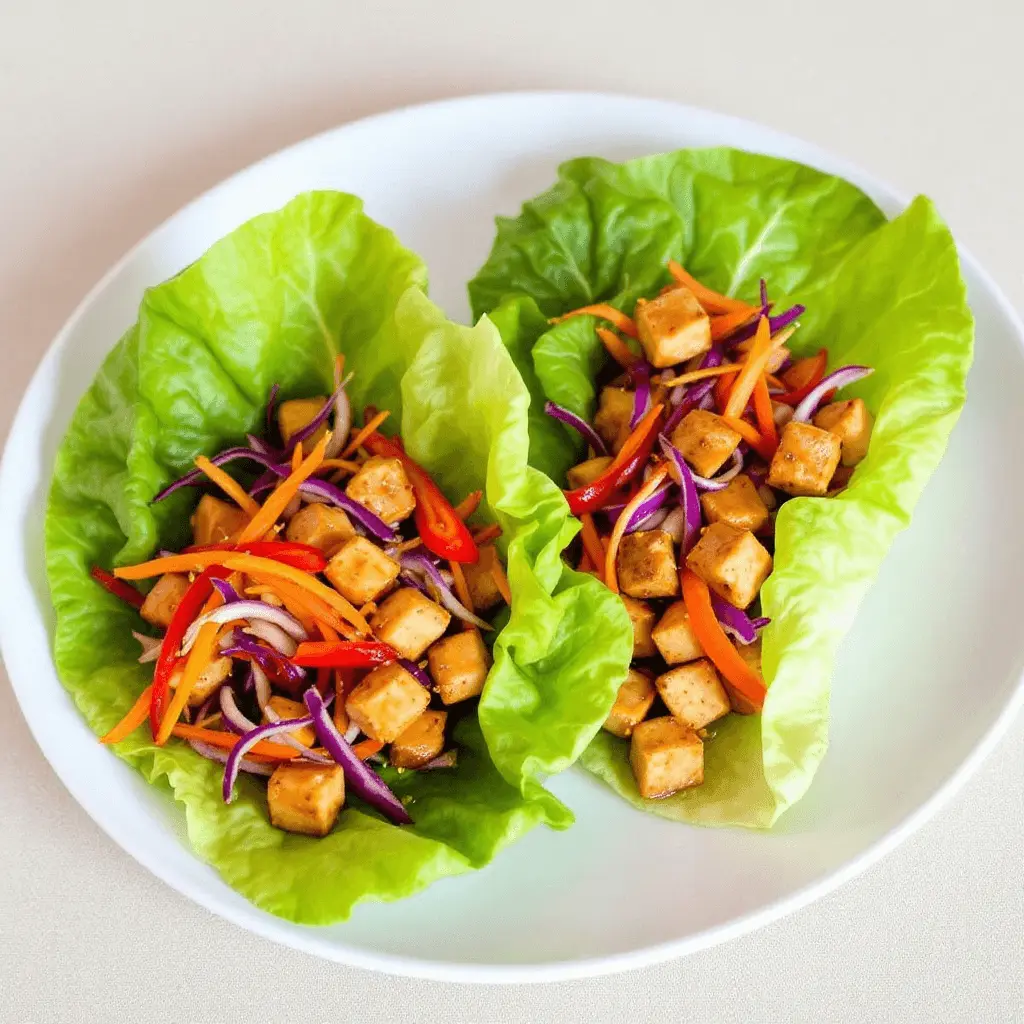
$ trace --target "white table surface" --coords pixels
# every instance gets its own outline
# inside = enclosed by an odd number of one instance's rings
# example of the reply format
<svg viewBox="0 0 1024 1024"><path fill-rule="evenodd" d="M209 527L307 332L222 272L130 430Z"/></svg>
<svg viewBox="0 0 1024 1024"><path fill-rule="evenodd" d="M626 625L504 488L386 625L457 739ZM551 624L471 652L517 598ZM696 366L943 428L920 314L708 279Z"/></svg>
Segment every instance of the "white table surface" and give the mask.
<svg viewBox="0 0 1024 1024"><path fill-rule="evenodd" d="M524 88L602 89L670 98L762 121L836 151L908 192L926 191L1020 309L1024 306L1021 233L1024 228L1024 6L1015 0L928 5L915 0L618 3L527 0L504 6L472 0L409 3L320 0L7 2L0 3L0 426L5 434L18 399L50 339L84 293L125 249L193 196L251 161L310 134L389 107L465 93ZM34 746L5 678L0 678L0 1022L78 1022L431 1021L1000 1022L1024 1021L1024 720L1018 719L993 756L948 807L882 863L823 901L744 939L659 968L593 981L520 988L457 987L370 975L280 949L209 915L151 877L99 831L67 794Z"/></svg>

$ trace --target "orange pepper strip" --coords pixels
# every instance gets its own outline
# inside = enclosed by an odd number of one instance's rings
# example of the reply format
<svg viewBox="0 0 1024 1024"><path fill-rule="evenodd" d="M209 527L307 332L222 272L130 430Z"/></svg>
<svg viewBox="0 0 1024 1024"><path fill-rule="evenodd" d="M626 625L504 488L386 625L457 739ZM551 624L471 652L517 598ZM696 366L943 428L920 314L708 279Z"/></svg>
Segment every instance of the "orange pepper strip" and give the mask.
<svg viewBox="0 0 1024 1024"><path fill-rule="evenodd" d="M354 754L361 760L365 760L383 749L384 743L377 741L368 739L355 744L352 748Z"/></svg>
<svg viewBox="0 0 1024 1024"><path fill-rule="evenodd" d="M236 734L177 723L172 730L172 734L180 738L199 740L224 749L230 750L242 739ZM300 752L290 747L274 743L263 739L254 745L250 752L260 756L277 760L290 760L300 756Z"/></svg>
<svg viewBox="0 0 1024 1024"><path fill-rule="evenodd" d="M342 459L347 458L356 452L368 437L372 434L388 419L390 412L386 410L374 415L353 438L341 453Z"/></svg>
<svg viewBox="0 0 1024 1024"><path fill-rule="evenodd" d="M765 374L762 373L756 382L753 394L754 409L760 433L766 444L775 449L778 445L778 435L773 413L771 399Z"/></svg>
<svg viewBox="0 0 1024 1024"><path fill-rule="evenodd" d="M741 435L744 440L767 461L771 461L776 451L761 434L750 424L746 421L738 418L723 416L722 418L724 423Z"/></svg>
<svg viewBox="0 0 1024 1024"><path fill-rule="evenodd" d="M189 697L202 672L209 664L215 655L218 634L221 626L215 622L207 622L202 627L188 656L183 674L178 684L173 698L161 722L155 741L157 745L165 745L187 702Z"/></svg>
<svg viewBox="0 0 1024 1024"><path fill-rule="evenodd" d="M291 471L295 472L300 468L303 457L303 445L298 443L292 451L291 464Z"/></svg>
<svg viewBox="0 0 1024 1024"><path fill-rule="evenodd" d="M300 619L307 632L319 624L325 625L337 632L346 630L345 624L337 613L317 597L285 581L275 580L275 591L283 601L287 610Z"/></svg>
<svg viewBox="0 0 1024 1024"><path fill-rule="evenodd" d="M735 311L711 318L710 330L712 341L719 341L729 336L753 319L758 313L758 309Z"/></svg>
<svg viewBox="0 0 1024 1024"><path fill-rule="evenodd" d="M619 593L616 563L617 551L629 520L634 510L655 492L669 473L669 466L663 463L655 470L633 498L627 504L617 519L604 557L604 583L615 593Z"/></svg>
<svg viewBox="0 0 1024 1024"><path fill-rule="evenodd" d="M582 524L581 537L585 554L596 569L598 578L604 581L604 574L601 568L604 564L606 553L605 548L598 533L591 513L582 513L580 519Z"/></svg>
<svg viewBox="0 0 1024 1024"><path fill-rule="evenodd" d="M622 367L628 369L640 358L613 332L603 327L598 326L595 331L612 359Z"/></svg>
<svg viewBox="0 0 1024 1024"><path fill-rule="evenodd" d="M768 317L761 316L758 326L754 343L739 375L729 394L729 398L724 411L724 415L737 418L742 415L752 395L757 381L765 369L773 348Z"/></svg>
<svg viewBox="0 0 1024 1024"><path fill-rule="evenodd" d="M741 657L723 630L714 613L707 584L687 567L681 573L682 596L691 627L702 649L728 683L759 711L763 706L767 691L763 680Z"/></svg>
<svg viewBox="0 0 1024 1024"><path fill-rule="evenodd" d="M637 339L639 337L637 328L633 320L609 304L599 303L581 307L558 317L552 318L548 321L553 324L559 323L576 316L585 315L593 315L610 322L619 330L631 338Z"/></svg>
<svg viewBox="0 0 1024 1024"><path fill-rule="evenodd" d="M676 261L670 260L667 265L668 270L675 281L688 287L704 308L709 312L722 313L745 311L751 314L758 308L737 299L728 297L714 291L696 280Z"/></svg>
<svg viewBox="0 0 1024 1024"><path fill-rule="evenodd" d="M465 520L469 518L478 508L482 500L483 494L482 490L476 490L468 495L457 505L453 508L456 514L460 519Z"/></svg>
<svg viewBox="0 0 1024 1024"><path fill-rule="evenodd" d="M152 690L152 685L146 687L130 710L108 733L101 737L100 742L104 744L114 744L124 739L148 719Z"/></svg>
<svg viewBox="0 0 1024 1024"><path fill-rule="evenodd" d="M474 541L478 546L496 539L502 535L502 528L497 524L492 524L483 528L472 535Z"/></svg>
<svg viewBox="0 0 1024 1024"><path fill-rule="evenodd" d="M277 486L258 513L243 530L239 538L240 544L260 539L273 527L293 498L298 492L300 485L317 471L323 460L330 435L328 432L295 470Z"/></svg>
<svg viewBox="0 0 1024 1024"><path fill-rule="evenodd" d="M509 582L505 570L497 560L491 570L491 576L500 595L507 605L511 606L512 598Z"/></svg>
<svg viewBox="0 0 1024 1024"><path fill-rule="evenodd" d="M722 377L716 383L714 390L714 396L715 404L720 413L724 410L728 401L730 391L738 375L738 371Z"/></svg>
<svg viewBox="0 0 1024 1024"><path fill-rule="evenodd" d="M194 464L251 517L258 513L260 506L241 486L222 469L214 464L204 456L197 456Z"/></svg>

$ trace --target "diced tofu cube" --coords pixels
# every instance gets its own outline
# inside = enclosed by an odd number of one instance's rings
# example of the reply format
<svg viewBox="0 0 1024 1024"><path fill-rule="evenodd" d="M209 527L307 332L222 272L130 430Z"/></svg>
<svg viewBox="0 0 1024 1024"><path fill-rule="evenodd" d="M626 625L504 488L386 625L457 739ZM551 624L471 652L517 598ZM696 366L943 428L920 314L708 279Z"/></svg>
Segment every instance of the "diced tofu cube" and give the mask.
<svg viewBox="0 0 1024 1024"><path fill-rule="evenodd" d="M652 631L652 639L663 659L668 665L681 664L703 657L704 652L691 627L689 617L684 602L678 601L670 605Z"/></svg>
<svg viewBox="0 0 1024 1024"><path fill-rule="evenodd" d="M300 764L285 762L275 769L268 782L268 808L272 825L285 831L321 837L327 835L333 827L344 802L345 790L343 769L337 764Z"/></svg>
<svg viewBox="0 0 1024 1024"><path fill-rule="evenodd" d="M415 661L419 659L427 648L445 632L451 619L450 613L414 588L401 588L389 596L379 605L370 622L371 628L378 639L391 645L405 658Z"/></svg>
<svg viewBox="0 0 1024 1024"><path fill-rule="evenodd" d="M658 677L655 682L664 703L674 718L682 724L696 730L704 727L722 717L731 710L729 698L712 663L705 657L674 668Z"/></svg>
<svg viewBox="0 0 1024 1024"><path fill-rule="evenodd" d="M343 597L358 606L375 599L385 591L397 578L401 570L400 564L365 537L355 536L345 541L330 560L324 572L328 579Z"/></svg>
<svg viewBox="0 0 1024 1024"><path fill-rule="evenodd" d="M698 475L711 478L722 467L739 445L741 436L724 422L723 418L717 414L706 410L696 409L688 413L673 431L670 440Z"/></svg>
<svg viewBox="0 0 1024 1024"><path fill-rule="evenodd" d="M398 663L378 667L366 675L353 689L346 700L346 710L352 723L356 724L369 738L385 743L390 743L404 732L426 709L430 700L430 693L415 677Z"/></svg>
<svg viewBox="0 0 1024 1024"><path fill-rule="evenodd" d="M722 522L756 533L768 522L769 512L756 487L749 477L741 474L733 479L724 489L716 491L706 491L701 495L700 500L705 519L709 523Z"/></svg>
<svg viewBox="0 0 1024 1024"><path fill-rule="evenodd" d="M492 662L490 653L477 630L467 630L441 639L427 651L429 671L436 684L438 693L443 703L449 705L477 696L481 693Z"/></svg>
<svg viewBox="0 0 1024 1024"><path fill-rule="evenodd" d="M626 679L621 686L603 728L609 732L621 738L629 738L648 713L656 697L656 690L650 678L635 669L630 669Z"/></svg>
<svg viewBox="0 0 1024 1024"><path fill-rule="evenodd" d="M824 496L841 457L841 441L835 434L807 423L791 421L783 429L779 445L772 460L767 481L770 486L796 496Z"/></svg>
<svg viewBox="0 0 1024 1024"><path fill-rule="evenodd" d="M444 734L447 712L439 710L427 710L402 732L390 745L389 760L392 765L399 768L416 769L426 764L441 753L444 745Z"/></svg>
<svg viewBox="0 0 1024 1024"><path fill-rule="evenodd" d="M814 425L830 432L838 437L841 443L841 461L843 466L853 467L866 456L873 422L871 415L863 401L858 398L829 404L820 409L813 419Z"/></svg>
<svg viewBox="0 0 1024 1024"><path fill-rule="evenodd" d="M762 643L759 636L751 645L734 644L738 653L745 663L763 678L761 655ZM746 698L735 690L726 679L722 677L721 681L729 697L733 712L741 714L753 714L759 710Z"/></svg>
<svg viewBox="0 0 1024 1024"><path fill-rule="evenodd" d="M308 711L303 703L278 695L273 695L264 709L262 720L264 724L269 723L274 720L267 713L267 707L282 720L302 718L308 715ZM294 737L307 746L313 746L316 741L316 734L313 726L306 726L291 733Z"/></svg>
<svg viewBox="0 0 1024 1024"><path fill-rule="evenodd" d="M193 707L199 707L230 677L233 666L232 660L227 657L217 657L204 668L197 679L188 697L188 706ZM172 689L176 689L183 677L184 670L180 667L172 674L169 684Z"/></svg>
<svg viewBox="0 0 1024 1024"><path fill-rule="evenodd" d="M634 405L634 392L622 388L609 386L604 388L601 393L598 410L595 416L593 425L597 433L613 452L619 452L630 431L629 427Z"/></svg>
<svg viewBox="0 0 1024 1024"><path fill-rule="evenodd" d="M567 481L570 489L579 488L591 483L599 477L610 465L613 460L611 456L599 456L590 459L571 468L567 472Z"/></svg>
<svg viewBox="0 0 1024 1024"><path fill-rule="evenodd" d="M658 530L636 532L623 536L616 557L616 568L620 590L633 598L646 598L673 597L679 593L679 583L674 546L671 534Z"/></svg>
<svg viewBox="0 0 1024 1024"><path fill-rule="evenodd" d="M772 349L766 367L766 371L771 374L775 374L786 362L791 356L790 350L784 345ZM746 359L755 342L755 338L750 338L737 345L735 349L735 360L738 362Z"/></svg>
<svg viewBox="0 0 1024 1024"><path fill-rule="evenodd" d="M641 344L648 361L658 369L670 367L709 350L712 343L709 317L691 291L681 285L650 301L638 300L634 315Z"/></svg>
<svg viewBox="0 0 1024 1024"><path fill-rule="evenodd" d="M248 517L242 509L210 495L204 495L200 500L191 518L195 545L204 545L228 541L248 523Z"/></svg>
<svg viewBox="0 0 1024 1024"><path fill-rule="evenodd" d="M658 652L652 637L652 630L657 614L651 606L644 602L622 594L621 599L628 613L633 629L633 658L640 658L652 657Z"/></svg>
<svg viewBox="0 0 1024 1024"><path fill-rule="evenodd" d="M280 404L278 411L278 425L283 441L287 444L292 436L307 426L321 411L327 398L323 396L304 399L289 400ZM302 442L302 448L305 453L310 452L323 437L328 429L325 422L308 438Z"/></svg>
<svg viewBox="0 0 1024 1024"><path fill-rule="evenodd" d="M726 523L714 523L706 528L697 543L687 556L686 563L691 570L708 584L711 590L736 607L743 609L752 603L772 569L772 559L769 553L751 533Z"/></svg>
<svg viewBox="0 0 1024 1024"><path fill-rule="evenodd" d="M704 776L703 743L695 731L680 724L674 717L667 716L643 721L633 732L630 753L630 762L640 795L647 799L663 798L686 788L701 784Z"/></svg>
<svg viewBox="0 0 1024 1024"><path fill-rule="evenodd" d="M149 592L140 608L140 615L146 621L155 626L164 628L168 626L184 595L190 586L188 578L185 574L167 573L160 577Z"/></svg>
<svg viewBox="0 0 1024 1024"><path fill-rule="evenodd" d="M475 563L467 563L462 566L463 572L474 608L479 612L485 611L501 603L503 599L494 578L494 570L501 567L497 549L492 545L479 547L479 560Z"/></svg>
<svg viewBox="0 0 1024 1024"><path fill-rule="evenodd" d="M290 519L285 532L287 540L316 547L328 555L332 555L344 542L355 536L356 532L344 510L321 503L312 503L304 507Z"/></svg>
<svg viewBox="0 0 1024 1024"><path fill-rule="evenodd" d="M367 460L346 485L346 494L389 524L395 524L407 518L415 510L416 501L414 492L401 461L397 458L374 457Z"/></svg>

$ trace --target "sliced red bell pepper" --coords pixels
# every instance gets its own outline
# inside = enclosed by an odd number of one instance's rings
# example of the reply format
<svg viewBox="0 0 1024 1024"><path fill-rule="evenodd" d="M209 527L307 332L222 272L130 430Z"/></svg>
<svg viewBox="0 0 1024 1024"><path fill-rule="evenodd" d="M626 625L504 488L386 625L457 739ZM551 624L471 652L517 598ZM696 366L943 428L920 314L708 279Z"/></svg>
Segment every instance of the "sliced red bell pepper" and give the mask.
<svg viewBox="0 0 1024 1024"><path fill-rule="evenodd" d="M479 557L479 552L470 532L428 473L406 454L400 442L375 432L365 440L364 447L374 455L400 459L415 493L417 503L414 513L414 522L425 547L435 555L448 560L463 563L475 563Z"/></svg>
<svg viewBox="0 0 1024 1024"><path fill-rule="evenodd" d="M181 553L188 554L200 551L222 551L242 553L267 558L306 572L321 573L328 563L321 549L297 542L273 541L255 541L240 544L222 543L203 545L195 545L184 548Z"/></svg>
<svg viewBox="0 0 1024 1024"><path fill-rule="evenodd" d="M290 660L295 664L303 667L324 668L360 668L391 664L398 660L399 656L397 651L387 643L375 641L313 641L301 643Z"/></svg>
<svg viewBox="0 0 1024 1024"><path fill-rule="evenodd" d="M815 356L802 360L788 371L784 376L788 384L793 379L791 375L794 370L802 369L801 364L807 367L807 378L802 384L781 395L773 396L774 401L796 407L824 377L827 361L827 349L821 349Z"/></svg>
<svg viewBox="0 0 1024 1024"><path fill-rule="evenodd" d="M128 583L119 579L97 566L93 566L89 574L97 583L114 596L137 609L141 608L145 600L145 596Z"/></svg>

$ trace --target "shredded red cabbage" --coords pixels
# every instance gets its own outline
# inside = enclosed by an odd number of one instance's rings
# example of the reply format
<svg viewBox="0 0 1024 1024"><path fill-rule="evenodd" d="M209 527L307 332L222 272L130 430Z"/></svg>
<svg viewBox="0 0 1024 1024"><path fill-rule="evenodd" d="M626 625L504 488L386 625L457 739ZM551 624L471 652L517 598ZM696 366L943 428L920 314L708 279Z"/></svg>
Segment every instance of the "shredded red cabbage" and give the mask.
<svg viewBox="0 0 1024 1024"><path fill-rule="evenodd" d="M266 467L268 471L277 470L278 464L267 455L249 448L241 447L232 447L213 456L210 461L215 465L220 466L239 459L248 459ZM152 504L161 501L181 488L198 484L205 478L205 474L198 468L187 473L170 484L162 490L152 499ZM287 475L287 469L283 472L276 472L276 475Z"/></svg>
<svg viewBox="0 0 1024 1024"><path fill-rule="evenodd" d="M829 391L841 389L869 376L874 372L872 368L858 365L851 365L836 370L824 377L820 383L802 400L793 413L793 422L808 422L813 416L824 397Z"/></svg>
<svg viewBox="0 0 1024 1024"><path fill-rule="evenodd" d="M313 724L313 719L308 715L300 718L284 720L278 723L272 723L258 727L246 733L231 750L227 758L222 787L222 795L225 803L231 803L233 798L233 790L244 755L259 742L282 733L288 733Z"/></svg>
<svg viewBox="0 0 1024 1024"><path fill-rule="evenodd" d="M764 617L753 620L742 610L735 607L712 593L711 598L712 606L716 616L725 631L734 636L739 643L746 645L753 643L757 638L757 631L769 623L770 619Z"/></svg>
<svg viewBox="0 0 1024 1024"><path fill-rule="evenodd" d="M699 536L702 521L700 504L692 473L681 453L668 439L665 435L660 434L659 441L663 452L670 461L673 471L672 475L680 485L680 503L685 515L685 527L681 547L684 556L696 542Z"/></svg>
<svg viewBox="0 0 1024 1024"><path fill-rule="evenodd" d="M608 452L606 445L594 429L586 420L567 409L551 401L546 401L544 408L546 414L568 425L578 432L599 456L607 456Z"/></svg>
<svg viewBox="0 0 1024 1024"><path fill-rule="evenodd" d="M309 501L332 504L342 509L360 524L368 532L383 542L390 543L396 540L396 532L381 519L368 509L344 493L340 488L326 480L318 479L308 479L299 486L299 493Z"/></svg>

